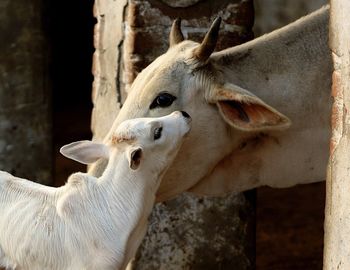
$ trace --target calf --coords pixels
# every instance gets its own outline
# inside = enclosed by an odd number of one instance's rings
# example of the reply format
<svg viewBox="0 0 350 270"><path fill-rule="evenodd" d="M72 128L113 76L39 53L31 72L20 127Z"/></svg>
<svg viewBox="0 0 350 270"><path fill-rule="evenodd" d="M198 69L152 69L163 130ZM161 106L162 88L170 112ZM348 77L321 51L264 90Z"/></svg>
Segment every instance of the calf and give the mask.
<svg viewBox="0 0 350 270"><path fill-rule="evenodd" d="M190 117L186 112L175 112L167 116L159 118L145 118L126 121L116 128L105 143L98 143L90 141L80 141L61 147L61 153L70 158L85 164L91 163L102 157L108 158L109 162L102 176L97 178L88 174L79 172L71 175L65 185L58 188L48 187L13 176L5 172L0 172L0 265L10 269L45 270L114 269L124 269L127 263L135 253L146 231L147 219L155 200L155 193L159 186L161 177L174 158L185 136L190 130Z"/></svg>

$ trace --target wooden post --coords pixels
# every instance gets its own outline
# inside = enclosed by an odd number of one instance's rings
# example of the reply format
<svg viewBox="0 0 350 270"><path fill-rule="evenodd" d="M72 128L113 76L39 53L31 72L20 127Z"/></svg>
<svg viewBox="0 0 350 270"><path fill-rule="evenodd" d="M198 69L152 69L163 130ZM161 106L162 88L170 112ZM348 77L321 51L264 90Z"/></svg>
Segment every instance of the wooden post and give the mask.
<svg viewBox="0 0 350 270"><path fill-rule="evenodd" d="M47 184L51 183L52 156L51 127L50 93L48 83L48 71L47 46L43 29L43 1L2 0L0 11L0 34L1 38L0 47L0 164L0 170L4 170L21 177Z"/></svg>
<svg viewBox="0 0 350 270"><path fill-rule="evenodd" d="M350 107L350 24L349 19L350 1L346 0L331 0L330 19L330 44L334 66L332 91L332 95L334 99L332 114L332 135L330 149L330 158L328 167L327 184L327 190L325 216L325 235L324 258L324 270L346 270L350 269L350 115L349 113Z"/></svg>
<svg viewBox="0 0 350 270"><path fill-rule="evenodd" d="M98 21L95 30L95 53L93 70L95 78L93 93L94 108L92 118L92 128L95 140L102 140L112 123L122 102L125 98L129 87L139 72L157 57L168 49L168 38L173 18L182 17L183 32L186 38L197 41L201 41L214 18L220 15L224 20L217 49L221 49L239 44L252 38L251 28L253 23L253 4L251 0L178 0L174 1L162 0L141 0L117 1L95 0L95 15ZM151 215L149 230L133 265L133 269L254 269L255 261L255 229L254 192L244 194L232 195L223 198L207 199L194 197L190 195L183 195L174 200L157 205Z"/></svg>

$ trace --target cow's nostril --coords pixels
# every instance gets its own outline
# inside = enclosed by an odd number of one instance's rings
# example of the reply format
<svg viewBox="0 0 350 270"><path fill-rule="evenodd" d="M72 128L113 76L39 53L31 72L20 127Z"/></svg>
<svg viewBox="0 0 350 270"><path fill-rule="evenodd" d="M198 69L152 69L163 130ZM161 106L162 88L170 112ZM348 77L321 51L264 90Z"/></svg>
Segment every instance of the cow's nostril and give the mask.
<svg viewBox="0 0 350 270"><path fill-rule="evenodd" d="M182 115L186 118L190 118L190 115L186 112L185 111L181 111Z"/></svg>

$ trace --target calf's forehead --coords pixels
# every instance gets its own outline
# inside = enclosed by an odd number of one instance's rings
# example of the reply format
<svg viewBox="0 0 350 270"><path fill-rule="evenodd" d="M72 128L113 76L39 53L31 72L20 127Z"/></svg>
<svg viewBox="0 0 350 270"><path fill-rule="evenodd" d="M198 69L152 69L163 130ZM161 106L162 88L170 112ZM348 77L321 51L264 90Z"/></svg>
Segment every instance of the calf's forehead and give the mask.
<svg viewBox="0 0 350 270"><path fill-rule="evenodd" d="M137 118L139 119L132 119L124 121L119 125L111 135L111 142L114 146L115 145L122 142L133 142L137 140L141 137L145 137L149 132L145 131L149 128L147 124L150 121L146 119Z"/></svg>
<svg viewBox="0 0 350 270"><path fill-rule="evenodd" d="M128 133L137 135L145 132L143 131L149 128L147 124L151 121L150 120L149 118L137 118L135 119L130 119L122 122L117 128L115 132L116 135L120 134L124 134Z"/></svg>

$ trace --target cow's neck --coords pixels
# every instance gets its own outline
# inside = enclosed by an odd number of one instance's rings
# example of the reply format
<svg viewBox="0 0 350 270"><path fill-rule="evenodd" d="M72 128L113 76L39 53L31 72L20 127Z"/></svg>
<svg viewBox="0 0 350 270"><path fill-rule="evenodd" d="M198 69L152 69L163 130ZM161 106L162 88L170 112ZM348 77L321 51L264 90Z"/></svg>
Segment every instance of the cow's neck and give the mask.
<svg viewBox="0 0 350 270"><path fill-rule="evenodd" d="M248 90L291 119L292 124L289 129L279 132L269 132L254 134L246 139L245 148L238 144L234 147L231 153L223 158L208 175L203 178L191 191L201 194L214 195L235 191L237 192L264 185L275 187L286 187L300 183L307 183L324 180L326 175L330 133L331 87L332 62L328 42L328 9L324 8L314 14L292 24L286 29L281 29L234 48L217 53L214 57L218 68L222 65L223 72L228 82ZM226 54L225 63L220 60Z"/></svg>

